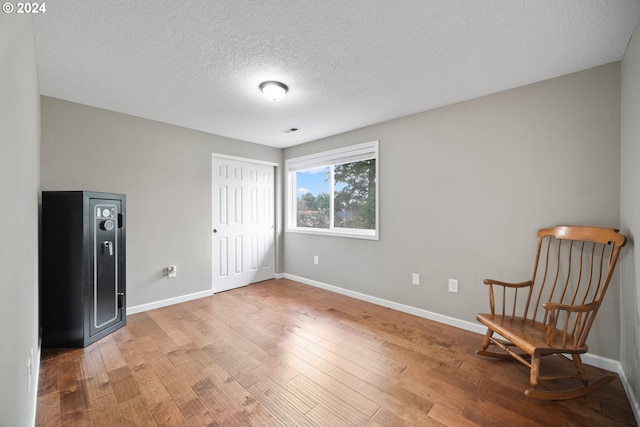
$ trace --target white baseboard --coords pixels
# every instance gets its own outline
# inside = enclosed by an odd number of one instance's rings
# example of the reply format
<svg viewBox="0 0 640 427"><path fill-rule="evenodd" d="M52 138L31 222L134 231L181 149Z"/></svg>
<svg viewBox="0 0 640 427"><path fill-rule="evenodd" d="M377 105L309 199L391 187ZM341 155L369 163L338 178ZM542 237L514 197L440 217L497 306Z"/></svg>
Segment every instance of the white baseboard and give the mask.
<svg viewBox="0 0 640 427"><path fill-rule="evenodd" d="M410 314L480 334L485 334L486 328L482 325L425 310L376 297L320 282L302 277L284 273L285 278L344 295ZM593 366L615 372L619 372L622 370L619 361L588 353L582 357L584 363Z"/></svg>
<svg viewBox="0 0 640 427"><path fill-rule="evenodd" d="M584 363L593 366L610 371L618 373L622 369L621 365L619 361L601 356L595 354L587 353L582 355L582 359Z"/></svg>
<svg viewBox="0 0 640 427"><path fill-rule="evenodd" d="M148 303L130 307L127 307L126 311L127 315L129 315L154 309L159 308L192 300L209 296L214 294L212 289L208 290L194 293Z"/></svg>
<svg viewBox="0 0 640 427"><path fill-rule="evenodd" d="M194 293L148 303L130 307L127 307L126 314L129 315L176 304L213 295L214 293L213 288L208 290L202 291ZM276 279L284 278L284 274L280 273L274 275Z"/></svg>
<svg viewBox="0 0 640 427"><path fill-rule="evenodd" d="M459 319L403 304L391 301L335 286L309 279L285 273L284 277L288 279L354 298L417 316L480 334L485 334L486 330L485 327L475 323Z"/></svg>
<svg viewBox="0 0 640 427"><path fill-rule="evenodd" d="M35 388L30 392L33 397L31 416L32 424L28 424L35 426L37 414L37 402L38 398L40 373L42 348L41 341L39 338L38 343L38 351L34 355L35 360L33 362L33 372L35 373L35 377L33 387Z"/></svg>
<svg viewBox="0 0 640 427"><path fill-rule="evenodd" d="M620 377L628 398L634 414L637 423L640 425L640 402L634 392L628 381L625 373L620 363L618 363L618 373Z"/></svg>

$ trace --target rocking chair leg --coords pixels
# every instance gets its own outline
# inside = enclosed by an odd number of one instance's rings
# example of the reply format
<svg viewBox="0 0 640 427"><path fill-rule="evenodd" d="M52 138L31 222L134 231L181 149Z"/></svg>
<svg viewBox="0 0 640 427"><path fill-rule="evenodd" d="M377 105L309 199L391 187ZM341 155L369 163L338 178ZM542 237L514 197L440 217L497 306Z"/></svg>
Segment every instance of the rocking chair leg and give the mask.
<svg viewBox="0 0 640 427"><path fill-rule="evenodd" d="M579 354L573 354L572 356L574 364L579 375L581 380L585 387L588 387L588 379L583 365Z"/></svg>
<svg viewBox="0 0 640 427"><path fill-rule="evenodd" d="M530 381L531 388L535 390L537 387L539 382L540 366L540 356L532 355L531 358Z"/></svg>
<svg viewBox="0 0 640 427"><path fill-rule="evenodd" d="M511 355L507 352L503 352L487 351L488 347L492 344L492 338L494 331L488 328L483 341L481 350L477 350L476 353L477 355L495 358L502 359L508 359L512 360ZM504 349L506 348L501 345L498 345ZM509 343L505 345L510 345Z"/></svg>
<svg viewBox="0 0 640 427"><path fill-rule="evenodd" d="M579 354L573 354L572 356L578 375L584 386L579 388L561 391L542 391L536 389L539 379L540 357L532 356L531 363L531 371L530 378L531 388L525 391L525 395L535 398L550 400L562 400L571 399L584 396L590 393L600 389L618 377L611 375L606 375L590 385L583 365ZM562 377L556 378L547 378L550 379L562 379Z"/></svg>
<svg viewBox="0 0 640 427"><path fill-rule="evenodd" d="M482 346L482 351L486 351L490 344L490 339L492 336L494 332L493 330L488 328L483 341Z"/></svg>

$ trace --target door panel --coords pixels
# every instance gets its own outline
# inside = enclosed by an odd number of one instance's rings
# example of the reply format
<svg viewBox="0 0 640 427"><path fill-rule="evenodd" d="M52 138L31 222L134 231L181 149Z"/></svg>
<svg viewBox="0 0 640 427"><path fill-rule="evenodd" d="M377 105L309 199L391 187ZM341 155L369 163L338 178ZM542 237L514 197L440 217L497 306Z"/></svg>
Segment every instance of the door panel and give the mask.
<svg viewBox="0 0 640 427"><path fill-rule="evenodd" d="M274 166L256 164L245 161L214 157L212 161L213 227L213 286L214 292L226 290L275 277L275 261L274 236L275 230L274 199L275 195Z"/></svg>
<svg viewBox="0 0 640 427"><path fill-rule="evenodd" d="M90 335L94 335L103 330L122 320L122 311L118 304L119 282L118 260L120 255L120 248L118 220L118 215L121 211L120 202L112 200L90 199L90 210L94 219L90 222L90 234L92 250L91 265L92 279L89 291L91 297L90 318Z"/></svg>

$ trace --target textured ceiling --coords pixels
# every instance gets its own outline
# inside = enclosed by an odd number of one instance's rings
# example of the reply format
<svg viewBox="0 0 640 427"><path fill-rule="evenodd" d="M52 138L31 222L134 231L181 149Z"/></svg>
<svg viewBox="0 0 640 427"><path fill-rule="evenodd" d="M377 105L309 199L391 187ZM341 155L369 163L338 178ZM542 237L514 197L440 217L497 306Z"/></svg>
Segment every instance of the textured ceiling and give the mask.
<svg viewBox="0 0 640 427"><path fill-rule="evenodd" d="M178 0L116 1L65 0L48 3L46 14L34 15L41 94L225 136L277 147L287 147L376 123L620 60L640 15L640 0L268 0ZM280 80L290 87L288 95L279 102L269 101L258 92L259 83L266 80ZM300 128L298 132L282 133L290 127Z"/></svg>

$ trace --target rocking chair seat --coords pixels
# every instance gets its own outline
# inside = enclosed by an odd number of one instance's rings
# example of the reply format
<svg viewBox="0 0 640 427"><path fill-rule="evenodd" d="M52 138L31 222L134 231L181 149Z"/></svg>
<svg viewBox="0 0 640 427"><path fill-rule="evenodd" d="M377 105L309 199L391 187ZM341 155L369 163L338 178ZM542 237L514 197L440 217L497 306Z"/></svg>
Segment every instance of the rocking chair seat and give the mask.
<svg viewBox="0 0 640 427"><path fill-rule="evenodd" d="M535 321L521 317L501 316L493 316L489 313L479 313L476 318L480 322L525 352L530 355L544 355L557 353L570 354L579 354L588 352L588 345L579 346L575 347L571 346L552 346L548 345L548 326L538 321ZM561 336L563 331L554 327L553 336Z"/></svg>

